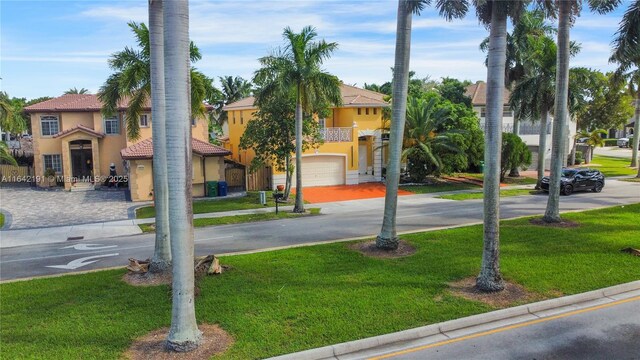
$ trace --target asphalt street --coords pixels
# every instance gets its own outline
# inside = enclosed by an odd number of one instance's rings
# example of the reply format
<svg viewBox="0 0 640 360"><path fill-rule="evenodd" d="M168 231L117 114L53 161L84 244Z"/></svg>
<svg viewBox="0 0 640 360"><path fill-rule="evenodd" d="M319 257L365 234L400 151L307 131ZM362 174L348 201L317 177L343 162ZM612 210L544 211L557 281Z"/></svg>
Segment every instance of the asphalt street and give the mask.
<svg viewBox="0 0 640 360"><path fill-rule="evenodd" d="M196 255L221 254L311 243L325 242L354 237L374 236L380 231L384 198L327 204L315 204L307 207L321 207L323 215L293 219L198 228L194 231ZM129 258L145 259L150 257L153 251L154 233L131 236L5 248L0 255L0 280L6 280L46 275L51 275L126 265ZM482 222L482 200L458 201L438 199L431 195L400 196L397 217L398 232L413 231ZM576 193L568 197L561 197L561 211L580 210L640 202L640 184L609 180L603 192L598 194L590 192ZM500 214L502 219L542 214L546 206L547 194L502 198Z"/></svg>
<svg viewBox="0 0 640 360"><path fill-rule="evenodd" d="M606 359L633 360L640 359L640 296L609 306L597 306L592 308L543 319L476 334L462 338L449 340L421 347L405 349L370 359L421 360L455 359L532 360L554 359L571 360Z"/></svg>

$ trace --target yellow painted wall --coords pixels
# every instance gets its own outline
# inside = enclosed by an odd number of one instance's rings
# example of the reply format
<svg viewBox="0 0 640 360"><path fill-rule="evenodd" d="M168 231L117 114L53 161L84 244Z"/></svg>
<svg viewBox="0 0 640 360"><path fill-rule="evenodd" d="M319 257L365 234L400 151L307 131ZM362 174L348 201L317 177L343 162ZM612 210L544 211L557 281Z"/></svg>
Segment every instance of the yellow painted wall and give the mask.
<svg viewBox="0 0 640 360"><path fill-rule="evenodd" d="M42 136L41 128L40 117L44 115L56 115L60 120L60 113L35 113L31 115L31 119L33 139L34 161L34 173L37 178L42 178L44 174L44 170L43 155L62 155L62 145L60 139L55 139L50 136ZM63 162L62 167L66 166Z"/></svg>
<svg viewBox="0 0 640 360"><path fill-rule="evenodd" d="M133 202L134 201L143 201L152 200L153 179L152 174L152 160L131 160L129 163L129 185Z"/></svg>
<svg viewBox="0 0 640 360"><path fill-rule="evenodd" d="M352 128L355 120L357 127L353 129L352 142L327 142L320 146L317 150L312 148L303 153L306 154L338 153L347 155L347 164L348 170L358 170L358 130L368 130L375 131L382 127L382 108L368 108L368 114L366 108L361 108L359 116L357 108L333 108L330 115L325 120L326 127L347 127ZM252 150L240 151L238 147L240 139L246 128L247 121L253 116L255 110L233 110L228 112L229 134L229 144L225 147L232 151L231 159L248 166L255 155ZM370 154L367 158L370 166L373 162ZM283 173L273 169L275 175ZM369 147L371 149L372 139Z"/></svg>
<svg viewBox="0 0 640 360"><path fill-rule="evenodd" d="M152 195L153 191L153 181L152 160L130 160L129 184L133 201L148 201L153 199ZM192 179L194 197L201 197L205 195L205 179L203 172L203 164L202 157L194 154L192 161L193 170ZM206 181L224 181L224 158L219 156L217 157L206 157L204 165L206 168Z"/></svg>

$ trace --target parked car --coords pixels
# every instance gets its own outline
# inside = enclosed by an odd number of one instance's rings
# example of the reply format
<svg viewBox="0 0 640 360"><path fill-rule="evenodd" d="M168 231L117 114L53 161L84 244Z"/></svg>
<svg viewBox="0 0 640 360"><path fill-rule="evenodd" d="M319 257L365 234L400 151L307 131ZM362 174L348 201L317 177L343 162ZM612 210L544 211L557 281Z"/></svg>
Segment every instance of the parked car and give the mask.
<svg viewBox="0 0 640 360"><path fill-rule="evenodd" d="M619 138L617 141L617 146L621 148L628 148L632 147L633 139L633 135L632 135L627 138ZM639 150L640 148L640 143L639 145Z"/></svg>
<svg viewBox="0 0 640 360"><path fill-rule="evenodd" d="M601 192L605 184L605 176L598 170L586 168L563 168L561 182L561 194L565 195L569 195L576 191L583 191L590 190L594 192ZM543 177L538 185L539 188L545 191L549 190L550 177L547 176Z"/></svg>

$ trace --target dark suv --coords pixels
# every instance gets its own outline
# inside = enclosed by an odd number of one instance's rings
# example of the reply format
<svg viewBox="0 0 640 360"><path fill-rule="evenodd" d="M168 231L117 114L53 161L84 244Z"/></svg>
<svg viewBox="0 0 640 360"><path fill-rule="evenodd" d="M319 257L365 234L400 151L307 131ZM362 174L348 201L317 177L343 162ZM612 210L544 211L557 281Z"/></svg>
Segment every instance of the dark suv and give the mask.
<svg viewBox="0 0 640 360"><path fill-rule="evenodd" d="M582 168L575 169L569 168L564 168L562 171L561 186L561 193L564 195L569 195L575 191L579 191L590 190L594 192L601 192L605 184L605 176L599 171L594 169ZM537 187L545 191L549 190L550 177L544 176Z"/></svg>

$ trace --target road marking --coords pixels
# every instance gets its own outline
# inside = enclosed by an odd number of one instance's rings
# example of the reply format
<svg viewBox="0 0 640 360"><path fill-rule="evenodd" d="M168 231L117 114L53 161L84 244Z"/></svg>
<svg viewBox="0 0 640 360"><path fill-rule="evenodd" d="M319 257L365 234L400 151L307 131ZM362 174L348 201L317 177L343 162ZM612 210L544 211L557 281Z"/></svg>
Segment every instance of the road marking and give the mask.
<svg viewBox="0 0 640 360"><path fill-rule="evenodd" d="M631 298L616 301L609 303L572 311L565 313L544 318L529 321L500 328L469 335L418 347L403 350L379 356L368 358L368 360L380 360L416 352L449 344L493 334L528 326L548 321L597 310L629 302L640 300L640 296L636 296Z"/></svg>
<svg viewBox="0 0 640 360"><path fill-rule="evenodd" d="M72 245L61 248L61 249L65 249L72 248L76 250L80 250L84 251L89 250L99 250L118 247L117 246L119 245L107 245L105 246L97 244L74 244L76 245Z"/></svg>
<svg viewBox="0 0 640 360"><path fill-rule="evenodd" d="M101 258L110 257L119 255L119 253L111 253L113 254L108 254L92 256L82 258L74 260L65 265L59 265L47 266L45 267L72 270L97 262Z"/></svg>

